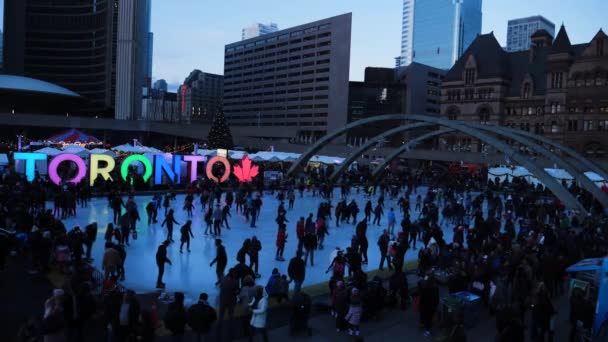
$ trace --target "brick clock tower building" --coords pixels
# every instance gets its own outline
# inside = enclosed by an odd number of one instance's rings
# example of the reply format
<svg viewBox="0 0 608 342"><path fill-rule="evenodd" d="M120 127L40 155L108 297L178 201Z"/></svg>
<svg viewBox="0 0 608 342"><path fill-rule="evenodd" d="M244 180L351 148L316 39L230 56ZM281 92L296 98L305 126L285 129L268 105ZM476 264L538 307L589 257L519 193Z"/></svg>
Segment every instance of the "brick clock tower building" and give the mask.
<svg viewBox="0 0 608 342"><path fill-rule="evenodd" d="M506 52L499 44L492 33L478 36L447 74L442 84L441 115L450 119L506 126L540 134L565 144L590 157L604 157L608 155L608 36L601 30L587 43L572 45L563 24L554 40L546 30L539 30L531 36L532 45L528 51ZM442 148L454 151L483 151L486 147L471 137L454 134L441 139Z"/></svg>

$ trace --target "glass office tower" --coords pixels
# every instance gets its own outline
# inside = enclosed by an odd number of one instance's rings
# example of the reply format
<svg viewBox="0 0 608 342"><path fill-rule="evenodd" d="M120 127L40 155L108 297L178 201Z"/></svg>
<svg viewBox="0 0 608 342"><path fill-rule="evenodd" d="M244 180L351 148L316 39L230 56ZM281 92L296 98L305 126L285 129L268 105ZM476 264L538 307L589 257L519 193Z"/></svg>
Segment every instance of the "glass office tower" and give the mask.
<svg viewBox="0 0 608 342"><path fill-rule="evenodd" d="M481 32L482 16L481 12L482 0L416 0L414 7L414 24L413 47L412 55L413 61L442 69L449 69L462 54L475 38Z"/></svg>

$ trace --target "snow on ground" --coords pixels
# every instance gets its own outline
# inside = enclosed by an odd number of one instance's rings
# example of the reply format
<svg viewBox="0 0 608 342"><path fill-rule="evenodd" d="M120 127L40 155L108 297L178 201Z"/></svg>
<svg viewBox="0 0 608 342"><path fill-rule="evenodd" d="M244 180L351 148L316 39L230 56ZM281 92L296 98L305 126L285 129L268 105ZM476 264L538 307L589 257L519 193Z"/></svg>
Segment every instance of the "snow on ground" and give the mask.
<svg viewBox="0 0 608 342"><path fill-rule="evenodd" d="M257 228L250 228L243 216L236 214L233 206L229 220L231 229L222 229L222 239L227 251L229 262L226 271L236 264L236 254L245 239L255 235L262 243L259 272L262 277L256 282L264 287L273 268L277 267L281 274L286 273L289 261L295 254L297 246L295 227L299 217L307 217L310 212L316 216L318 206L322 199L305 192L303 198L296 197L295 208L287 213L288 223L287 228L288 238L284 254L285 262L275 261L277 225L275 221L279 200L269 194L265 194ZM174 242L168 247L168 256L173 263L165 267L164 281L168 292L182 291L185 295L187 303L196 301L200 292L207 292L213 301L217 294L215 268L208 265L215 256L214 236L203 235L205 226L200 204L195 209L192 227L194 237L191 241L191 254L185 250L181 255L179 251L180 224L174 227ZM130 246L126 247L127 255L125 266L126 278L123 285L139 293L147 293L155 291L157 272L155 257L157 248L166 238L166 228L160 226L165 210L159 209L158 223L147 225L147 215L144 207L150 200L152 196L137 196L136 200L141 218L137 225L138 239L130 242ZM344 249L349 246L355 230L355 224L335 226L335 216L329 227L330 235L326 237L324 250L315 250L314 266L307 265L305 286L327 281L331 275L325 273L330 263L330 253L337 247ZM88 208L77 208L77 216L63 220L68 230L77 225L83 227L90 222L97 222L99 227L98 236L93 248L94 266L100 269L103 255L105 228L112 219L112 213L106 198L94 198L89 203ZM380 226L369 226L367 231L369 264L363 266L364 271L378 269L380 258L377 241L382 232L387 226L387 219L383 216ZM172 203L176 220L182 225L188 218L186 212L182 210L185 195L181 194ZM395 200L385 198L385 214L392 206L397 214L396 231L400 229L399 223L402 217ZM360 209L358 220L363 218L363 209L367 200L363 194L351 194L347 200L355 199ZM406 261L417 259L418 250L409 249L406 255ZM420 213L413 211L416 195L412 194L411 200L412 206L410 216L414 221ZM446 242L452 240L452 229L444 229ZM336 188L332 202L333 206L339 201L339 190ZM420 187L417 193L424 194ZM195 206L200 202L195 197ZM377 195L372 202L376 205Z"/></svg>

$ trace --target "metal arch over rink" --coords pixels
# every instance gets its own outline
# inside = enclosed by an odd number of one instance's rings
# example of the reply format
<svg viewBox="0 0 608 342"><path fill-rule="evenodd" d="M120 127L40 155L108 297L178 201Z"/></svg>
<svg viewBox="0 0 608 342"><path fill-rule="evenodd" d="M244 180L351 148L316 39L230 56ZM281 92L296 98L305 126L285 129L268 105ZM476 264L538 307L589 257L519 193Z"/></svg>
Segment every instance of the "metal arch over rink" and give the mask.
<svg viewBox="0 0 608 342"><path fill-rule="evenodd" d="M406 125L392 129L372 138L349 155L334 171L330 177L331 182L332 181L336 180L341 174L347 170L349 166L367 150L375 144L381 141L386 137L394 134L404 132L412 129L410 125ZM396 157L400 154L414 146L418 143L429 138L454 131L453 129L439 129L412 139L398 148L395 152L400 151L396 154L388 156L382 164L384 166L388 165L388 162Z"/></svg>
<svg viewBox="0 0 608 342"><path fill-rule="evenodd" d="M432 117L417 115L390 114L365 119L350 124L325 136L317 142L296 161L288 171L288 175L295 171L300 165L306 162L333 139L353 128L374 122L393 120L421 121L427 125L416 126L412 124L408 125L409 129L424 127L429 124L443 126L479 139L485 143L494 147L509 155L519 164L525 167L541 180L554 195L564 202L566 206L586 213L585 208L558 182L541 168L536 163L496 138L488 135L482 131L489 131L495 134L506 136L534 147L534 150L551 159L556 158L560 160L560 164L566 166L575 174L581 174L575 168L564 162L552 152L526 138L518 136L520 132L506 129L501 131L495 126L484 126L478 125ZM571 155L576 159L587 160L572 150L552 141L550 144L565 153ZM598 171L598 167L588 161L583 165L593 167L592 171ZM583 187L594 194L595 188L590 188L583 179ZM607 200L603 195L597 196L601 203ZM385 131L377 141L381 140L389 134ZM397 129L392 129L392 134L396 133ZM366 150L360 147L357 152ZM331 176L339 176L338 172ZM353 152L352 160L356 159ZM535 137L535 140L544 140ZM345 166L341 171L346 170ZM373 143L368 145L368 149Z"/></svg>
<svg viewBox="0 0 608 342"><path fill-rule="evenodd" d="M581 164L574 165L550 151L541 145L525 137L508 132L501 127L472 123L468 123L467 126L498 135L499 136L507 137L523 145L527 146L534 151L542 155L554 163L559 167L564 169L578 180L583 188L590 192L599 203L604 207L608 207L608 196L587 177L584 174L585 170ZM412 124L409 124L389 130L371 139L356 150L331 174L330 180L334 180L349 168L348 167L368 149L378 142L391 135L401 132L412 130ZM382 164L385 165L401 153L421 141L419 138L411 141L398 149L399 153L390 155ZM442 134L445 130L439 130L421 136L422 140ZM377 176L376 172L373 176Z"/></svg>

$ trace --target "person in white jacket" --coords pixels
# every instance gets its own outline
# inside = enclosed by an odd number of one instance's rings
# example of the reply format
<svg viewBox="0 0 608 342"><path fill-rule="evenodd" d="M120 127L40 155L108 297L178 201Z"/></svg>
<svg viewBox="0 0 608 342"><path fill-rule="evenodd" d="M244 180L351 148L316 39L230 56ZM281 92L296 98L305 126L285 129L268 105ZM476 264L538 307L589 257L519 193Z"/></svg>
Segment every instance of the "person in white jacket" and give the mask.
<svg viewBox="0 0 608 342"><path fill-rule="evenodd" d="M257 286L255 296L249 305L252 315L250 322L250 328L249 341L253 341L253 339L258 332L260 332L265 342L269 341L268 340L268 336L266 328L267 314L267 309L268 305L267 298L264 294L264 290L262 286Z"/></svg>

